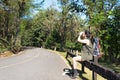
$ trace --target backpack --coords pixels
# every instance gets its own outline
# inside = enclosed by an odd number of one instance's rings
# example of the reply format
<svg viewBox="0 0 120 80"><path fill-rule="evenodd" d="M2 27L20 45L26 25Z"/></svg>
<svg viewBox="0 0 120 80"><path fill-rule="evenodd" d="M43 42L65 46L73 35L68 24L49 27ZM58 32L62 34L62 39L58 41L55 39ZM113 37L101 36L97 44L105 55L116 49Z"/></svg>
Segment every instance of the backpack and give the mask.
<svg viewBox="0 0 120 80"><path fill-rule="evenodd" d="M98 38L94 38L93 43L93 55L95 56L99 56L100 54L100 48L99 39Z"/></svg>

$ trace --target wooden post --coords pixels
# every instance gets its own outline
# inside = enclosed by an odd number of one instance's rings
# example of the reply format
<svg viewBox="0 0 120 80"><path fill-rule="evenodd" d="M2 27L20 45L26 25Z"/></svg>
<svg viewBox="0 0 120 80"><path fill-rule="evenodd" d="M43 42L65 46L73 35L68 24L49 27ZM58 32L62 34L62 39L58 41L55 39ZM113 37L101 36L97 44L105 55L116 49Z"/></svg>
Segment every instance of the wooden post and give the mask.
<svg viewBox="0 0 120 80"><path fill-rule="evenodd" d="M92 72L92 80L97 80L97 73L93 71ZM93 56L93 62L96 64L98 64L98 56Z"/></svg>
<svg viewBox="0 0 120 80"><path fill-rule="evenodd" d="M83 74L85 72L84 69L84 63L82 61L82 68L81 66L82 69Z"/></svg>

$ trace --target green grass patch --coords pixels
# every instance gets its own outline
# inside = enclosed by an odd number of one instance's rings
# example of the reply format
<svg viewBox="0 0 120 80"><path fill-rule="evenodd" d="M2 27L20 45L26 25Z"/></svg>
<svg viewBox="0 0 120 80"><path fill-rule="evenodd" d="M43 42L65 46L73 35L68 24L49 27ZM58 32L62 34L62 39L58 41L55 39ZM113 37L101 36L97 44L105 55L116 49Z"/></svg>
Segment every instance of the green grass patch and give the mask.
<svg viewBox="0 0 120 80"><path fill-rule="evenodd" d="M118 64L105 62L100 62L101 65L107 68L109 68L118 73L120 73L120 64L116 65Z"/></svg>

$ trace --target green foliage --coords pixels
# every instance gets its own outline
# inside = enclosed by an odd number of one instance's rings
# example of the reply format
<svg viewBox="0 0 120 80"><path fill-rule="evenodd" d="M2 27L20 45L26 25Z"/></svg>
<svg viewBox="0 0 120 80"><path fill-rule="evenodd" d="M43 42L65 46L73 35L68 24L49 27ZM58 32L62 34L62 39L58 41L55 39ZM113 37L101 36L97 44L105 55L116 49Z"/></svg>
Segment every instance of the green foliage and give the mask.
<svg viewBox="0 0 120 80"><path fill-rule="evenodd" d="M61 38L59 33L55 28L52 33L51 31L51 35L47 38L46 44L48 44L45 46L52 49L56 47L58 51L59 49L60 51L60 46Z"/></svg>
<svg viewBox="0 0 120 80"><path fill-rule="evenodd" d="M24 34L22 37L23 38L22 41L22 45L25 46L34 46L38 47L42 46L42 44L44 40L45 34L42 33L44 33L41 28L43 27L35 27L37 28L32 27L34 28L29 28Z"/></svg>
<svg viewBox="0 0 120 80"><path fill-rule="evenodd" d="M75 43L69 40L67 40L66 43L66 48L70 49L68 48L70 48L74 49L75 47Z"/></svg>
<svg viewBox="0 0 120 80"><path fill-rule="evenodd" d="M7 48L9 43L5 40L1 38L0 41L0 53L4 52L5 51L10 49L8 48ZM4 44L4 45L3 46L3 44Z"/></svg>
<svg viewBox="0 0 120 80"><path fill-rule="evenodd" d="M82 44L81 44L77 42L73 42L69 40L67 40L66 43L66 48L69 49L77 50L81 51Z"/></svg>
<svg viewBox="0 0 120 80"><path fill-rule="evenodd" d="M11 1L7 0L1 0L0 3L0 27L1 25L0 32L0 42L2 46L3 50L4 48L9 49L10 49L15 52L16 50L17 52L17 47L19 51L19 46L21 46L21 38L22 34L24 34L26 23L25 21L22 22L23 19L30 14L30 10L33 4L33 1L35 0L9 0ZM14 47L15 45L15 49Z"/></svg>
<svg viewBox="0 0 120 80"><path fill-rule="evenodd" d="M107 18L106 17L105 15L104 17L105 13L101 12L101 13L94 15L90 22L91 25L99 25L99 24L104 22L104 20L105 22Z"/></svg>

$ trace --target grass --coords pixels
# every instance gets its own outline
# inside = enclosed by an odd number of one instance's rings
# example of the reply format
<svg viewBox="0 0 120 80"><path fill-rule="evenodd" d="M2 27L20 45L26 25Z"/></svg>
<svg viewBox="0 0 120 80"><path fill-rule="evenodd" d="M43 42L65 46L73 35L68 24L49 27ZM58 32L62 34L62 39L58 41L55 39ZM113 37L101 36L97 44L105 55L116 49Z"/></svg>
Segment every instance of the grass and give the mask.
<svg viewBox="0 0 120 80"><path fill-rule="evenodd" d="M106 63L104 62L100 62L100 64L107 68L109 68L116 72L116 73L120 73L120 64L116 65L115 63L111 63L107 62Z"/></svg>
<svg viewBox="0 0 120 80"><path fill-rule="evenodd" d="M81 64L76 65L78 66L79 75L76 80L92 80L92 71L85 67L85 73L82 73L81 68ZM69 61L72 63L72 58L69 58L69 60L70 61L66 60L65 55L66 57L66 53L64 52L57 52L56 50L55 54L56 53L63 57L63 58L66 62L68 66L69 65L70 67ZM101 76L97 74L97 80L108 80L106 79Z"/></svg>

